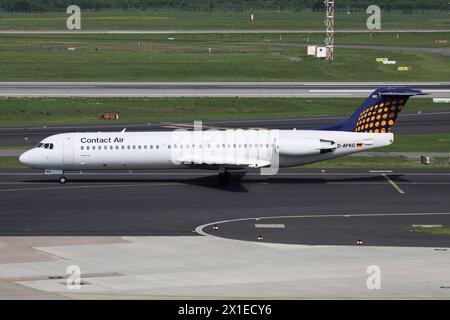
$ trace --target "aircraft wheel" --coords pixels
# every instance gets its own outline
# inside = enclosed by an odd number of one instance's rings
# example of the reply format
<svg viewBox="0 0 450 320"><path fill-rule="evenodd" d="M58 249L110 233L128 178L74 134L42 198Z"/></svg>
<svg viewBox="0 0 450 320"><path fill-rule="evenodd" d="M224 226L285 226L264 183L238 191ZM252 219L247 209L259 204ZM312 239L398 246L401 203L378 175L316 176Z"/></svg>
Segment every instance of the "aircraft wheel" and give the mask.
<svg viewBox="0 0 450 320"><path fill-rule="evenodd" d="M219 182L224 185L230 184L229 183L231 174L227 171L219 173Z"/></svg>

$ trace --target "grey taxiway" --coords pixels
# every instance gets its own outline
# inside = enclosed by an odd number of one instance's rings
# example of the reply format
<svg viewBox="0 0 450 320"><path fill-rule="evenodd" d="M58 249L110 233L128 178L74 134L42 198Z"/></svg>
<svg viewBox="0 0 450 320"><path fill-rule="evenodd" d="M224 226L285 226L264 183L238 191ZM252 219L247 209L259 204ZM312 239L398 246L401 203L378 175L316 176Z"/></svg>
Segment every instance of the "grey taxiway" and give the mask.
<svg viewBox="0 0 450 320"><path fill-rule="evenodd" d="M2 169L0 173L0 298L57 299L117 299L214 298L218 299L255 298L293 299L304 298L450 298L450 236L408 232L407 228L413 226L450 225L450 170L349 170L285 169L275 176L260 176L257 171L235 173L228 185L219 184L215 172L193 170L120 172L76 172L68 174L69 182L63 186L41 172L28 169ZM118 131L125 127L129 130L172 130L176 128L189 128L189 123L145 123L124 125L0 128L0 141L6 145L31 145L50 134L72 131ZM420 123L420 132L448 132L449 112L403 113L394 131L406 134L415 134ZM221 121L204 123L209 127L242 127L309 128L338 121L339 117L309 117L301 119ZM74 291L66 286L68 266L77 266L81 269L82 285ZM375 266L381 270L381 287L375 290L368 287L368 269Z"/></svg>
<svg viewBox="0 0 450 320"><path fill-rule="evenodd" d="M377 88L385 86L406 86L423 90L429 97L450 98L450 82L341 82L319 83L309 82L305 83L295 82L184 82L180 83L172 82L0 82L0 97L7 97L237 97L366 97Z"/></svg>
<svg viewBox="0 0 450 320"><path fill-rule="evenodd" d="M75 299L179 299L212 298L219 299L260 298L287 299L312 298L450 298L450 275L448 271L450 260L450 236L407 232L411 225L450 225L450 211L448 197L450 186L448 170L378 172L374 171L328 171L292 169L281 171L277 177L263 177L255 173L234 176L230 184L225 186L218 184L215 174L193 171L72 174L70 183L61 186L42 174L24 170L3 170L0 174L0 199L2 206L0 213L0 298ZM74 291L67 286L68 268L75 265L81 269L82 285ZM366 284L374 267L381 272L379 289L374 289Z"/></svg>

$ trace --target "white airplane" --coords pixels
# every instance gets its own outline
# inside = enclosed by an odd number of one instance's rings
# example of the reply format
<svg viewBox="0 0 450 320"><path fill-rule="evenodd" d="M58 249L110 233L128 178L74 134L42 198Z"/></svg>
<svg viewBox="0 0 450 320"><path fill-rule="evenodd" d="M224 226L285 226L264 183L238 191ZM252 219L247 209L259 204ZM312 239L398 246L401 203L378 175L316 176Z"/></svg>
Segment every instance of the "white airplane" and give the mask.
<svg viewBox="0 0 450 320"><path fill-rule="evenodd" d="M167 132L128 132L124 130L120 132L74 133L66 133L49 136L32 149L27 151L20 156L19 161L26 166L36 169L44 169L45 173L58 175L60 183L66 183L65 171L80 170L121 170L165 168L197 168L219 170L219 178L227 180L230 174L228 170L251 168L260 168L262 174L275 174L279 167L293 167L334 158L393 144L394 137L390 130L409 97L424 94L419 90L397 87L388 87L375 90L352 116L343 122L311 130L248 130L238 129L195 131L179 130Z"/></svg>

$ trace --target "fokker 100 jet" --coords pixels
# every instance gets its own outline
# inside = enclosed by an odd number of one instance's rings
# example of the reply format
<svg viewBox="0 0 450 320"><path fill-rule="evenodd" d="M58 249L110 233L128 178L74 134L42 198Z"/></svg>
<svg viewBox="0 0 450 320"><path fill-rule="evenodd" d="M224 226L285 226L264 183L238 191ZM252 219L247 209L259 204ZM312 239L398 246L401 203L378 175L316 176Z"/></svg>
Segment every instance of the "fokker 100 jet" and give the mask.
<svg viewBox="0 0 450 320"><path fill-rule="evenodd" d="M418 90L400 87L385 87L374 91L352 116L341 122L309 130L280 130L276 129L260 130L227 129L223 130L181 130L158 132L129 132L67 133L52 135L43 140L32 149L22 154L19 159L22 164L37 169L42 169L49 174L55 174L61 183L66 183L65 171L80 170L116 170L186 168L195 168L218 170L221 179L228 179L230 170L254 168L259 168L263 174L274 174L278 167L294 167L330 159L393 144L394 136L390 131L409 97L425 94Z"/></svg>

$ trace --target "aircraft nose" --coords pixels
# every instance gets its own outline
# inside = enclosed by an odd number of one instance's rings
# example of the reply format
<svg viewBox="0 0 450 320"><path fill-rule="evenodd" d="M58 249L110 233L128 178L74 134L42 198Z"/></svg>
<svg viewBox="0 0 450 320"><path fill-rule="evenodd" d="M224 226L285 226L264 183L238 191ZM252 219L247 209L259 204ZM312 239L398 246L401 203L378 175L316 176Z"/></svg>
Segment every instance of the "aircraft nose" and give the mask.
<svg viewBox="0 0 450 320"><path fill-rule="evenodd" d="M19 162L22 164L26 166L32 166L31 160L31 156L29 151L25 151L27 152L22 153L19 158Z"/></svg>

